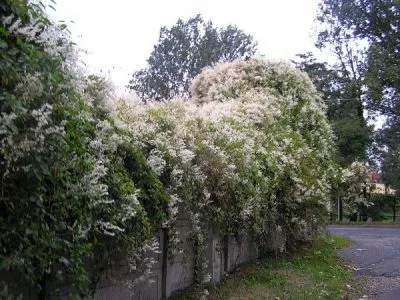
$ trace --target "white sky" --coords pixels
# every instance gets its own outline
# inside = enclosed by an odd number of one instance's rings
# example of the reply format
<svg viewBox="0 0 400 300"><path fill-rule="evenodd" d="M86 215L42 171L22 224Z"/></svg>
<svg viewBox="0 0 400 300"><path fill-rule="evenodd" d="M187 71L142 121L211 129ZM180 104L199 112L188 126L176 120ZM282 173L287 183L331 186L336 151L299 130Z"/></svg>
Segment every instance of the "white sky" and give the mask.
<svg viewBox="0 0 400 300"><path fill-rule="evenodd" d="M135 71L146 66L146 61L159 37L159 31L162 26L171 26L176 23L179 18L187 19L200 12L205 20L210 20L217 26L225 26L232 24L252 35L258 43L258 52L269 59L292 59L298 53L309 51L316 51L313 45L313 29L318 0L173 0L147 0L143 1L131 0L58 0L55 12L48 11L54 20L74 21L68 25L73 38L79 47L89 52L83 58L92 71L102 71L110 74L111 79L117 86L122 87L128 83L131 74Z"/></svg>

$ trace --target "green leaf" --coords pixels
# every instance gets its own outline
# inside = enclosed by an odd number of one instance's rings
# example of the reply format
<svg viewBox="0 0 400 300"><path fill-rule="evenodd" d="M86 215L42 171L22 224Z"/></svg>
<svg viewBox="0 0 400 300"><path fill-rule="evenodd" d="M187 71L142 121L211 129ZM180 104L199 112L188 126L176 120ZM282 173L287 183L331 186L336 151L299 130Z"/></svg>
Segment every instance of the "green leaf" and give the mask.
<svg viewBox="0 0 400 300"><path fill-rule="evenodd" d="M1 39L0 40L0 49L7 49L8 47L8 45L6 41Z"/></svg>

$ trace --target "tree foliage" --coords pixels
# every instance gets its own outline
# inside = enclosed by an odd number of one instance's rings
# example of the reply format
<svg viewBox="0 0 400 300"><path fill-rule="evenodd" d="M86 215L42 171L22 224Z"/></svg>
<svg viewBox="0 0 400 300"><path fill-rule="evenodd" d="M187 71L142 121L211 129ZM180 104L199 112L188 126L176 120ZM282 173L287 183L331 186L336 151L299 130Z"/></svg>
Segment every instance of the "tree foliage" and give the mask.
<svg viewBox="0 0 400 300"><path fill-rule="evenodd" d="M347 49L354 52L354 45L358 43L365 46L359 53L361 63L360 73L362 97L365 105L371 112L384 115L386 119L385 127L379 132L377 139L384 176L387 183L399 185L395 175L399 173L399 164L394 158L398 156L400 145L399 140L400 114L400 7L397 0L343 0L339 1L329 0L323 0L319 7L319 19L325 27L319 34L318 45L333 45L335 49L340 49L339 45L346 45Z"/></svg>
<svg viewBox="0 0 400 300"><path fill-rule="evenodd" d="M253 56L256 50L256 44L251 36L234 26L230 25L225 28L218 28L213 25L211 21L205 22L199 14L186 21L179 19L177 23L170 28L165 27L161 28L159 39L147 61L149 66L134 73L128 87L136 92L141 99L146 100L167 100L177 97L182 97L187 98L190 94L190 87L192 79L206 66L211 66L218 62L225 62L232 61L236 59L248 59Z"/></svg>
<svg viewBox="0 0 400 300"><path fill-rule="evenodd" d="M362 113L362 106L361 99L357 98L351 98L353 94L352 86L353 82L342 70L340 66L330 67L327 63L319 62L312 53L297 54L299 59L294 62L298 68L307 73L317 89L321 94L324 101L327 107L327 115L335 135L336 146L338 151L337 159L340 165L347 166L356 161L361 161L366 159L367 152L366 151L370 142L371 128L367 126L366 122Z"/></svg>
<svg viewBox="0 0 400 300"><path fill-rule="evenodd" d="M319 17L321 21L330 25L330 29L319 32L319 42L325 42L329 41L328 37L334 38L332 34L345 31L344 36L347 41L353 39L366 40L368 43L364 58L365 70L365 83L368 88L368 99L371 109L378 110L386 114L391 113L399 114L399 108L395 109L399 100L400 48L400 7L396 0L343 0L339 1L325 0L320 4Z"/></svg>
<svg viewBox="0 0 400 300"><path fill-rule="evenodd" d="M316 45L321 48L326 48L332 51L336 58L336 61L332 67L325 64L321 67L318 62L310 60L307 63L307 57L303 57L303 69L308 69L311 78L315 77L315 68L320 69L316 76L325 77L322 81L326 85L320 87L329 108L328 112L330 120L336 134L336 142L339 152L338 158L341 165L347 166L355 161L367 159L367 150L371 142L371 138L372 130L367 124L364 114L365 95L364 91L365 69L365 59L364 61L365 50L362 44L355 40L351 34L334 14L331 10L333 7L337 7L338 2L328 0L321 3L319 7L318 19L321 22Z"/></svg>

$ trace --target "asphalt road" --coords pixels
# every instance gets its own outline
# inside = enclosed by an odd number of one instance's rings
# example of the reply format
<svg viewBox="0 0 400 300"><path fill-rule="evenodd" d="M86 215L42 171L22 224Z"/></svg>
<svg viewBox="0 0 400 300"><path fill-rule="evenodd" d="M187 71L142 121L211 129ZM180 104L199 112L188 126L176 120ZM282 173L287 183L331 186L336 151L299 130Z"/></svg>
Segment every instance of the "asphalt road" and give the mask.
<svg viewBox="0 0 400 300"><path fill-rule="evenodd" d="M335 235L345 236L355 241L350 247L342 249L338 251L339 255L352 262L353 269L358 277L358 281L363 285L367 293L369 299L393 299L400 300L400 227L387 227L375 226L367 227L345 226L329 226L328 231Z"/></svg>

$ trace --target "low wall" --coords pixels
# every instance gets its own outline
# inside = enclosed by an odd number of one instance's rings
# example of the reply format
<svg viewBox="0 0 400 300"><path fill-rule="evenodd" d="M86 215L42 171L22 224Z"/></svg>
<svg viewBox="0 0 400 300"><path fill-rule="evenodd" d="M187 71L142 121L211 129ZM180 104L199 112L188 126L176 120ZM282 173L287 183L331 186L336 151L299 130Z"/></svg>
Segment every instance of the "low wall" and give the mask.
<svg viewBox="0 0 400 300"><path fill-rule="evenodd" d="M180 237L183 242L184 253L176 255L172 261L167 259L165 253L153 255L155 261L147 280L138 283L133 286L131 283L139 276L129 272L125 259L116 259L113 263L110 270L103 274L97 285L94 299L105 300L121 300L125 299L152 300L167 299L174 291L181 290L194 284L194 267L193 258L194 250L189 240L190 228L190 223L186 220L178 220L177 227ZM258 250L250 236L243 236L237 239L229 237L225 239L222 237L210 232L208 236L208 246L206 252L206 257L208 261L208 272L211 277L211 283L216 283L220 281L225 273L234 271L239 265L253 261L259 257ZM66 284L62 285L51 283L47 292L47 299L69 299L69 294L71 287ZM27 289L23 291L19 290L19 294L23 293L23 299L37 299L34 291ZM161 229L156 236L161 249L165 249L164 244L165 233ZM15 278L9 277L10 286L18 286L15 282L20 280ZM60 291L57 296L53 295L56 288ZM0 278L1 279L7 279L7 274Z"/></svg>
<svg viewBox="0 0 400 300"><path fill-rule="evenodd" d="M177 227L180 234L180 238L183 242L183 253L175 256L173 261L167 260L164 271L162 267L163 263L161 254L158 262L151 271L150 282L145 282L137 286L131 291L128 287L121 284L99 284L95 299L122 299L155 300L168 298L174 292L189 287L195 283L193 257L194 252L191 248L189 239L190 227L188 222L184 220L179 220ZM240 265L257 259L259 257L257 248L249 236L244 236L238 239L232 238L225 239L210 232L208 239L208 246L206 252L206 257L208 261L208 272L211 277L211 283L216 283L220 281L225 273L234 271ZM164 240L160 238L160 247L162 250Z"/></svg>

